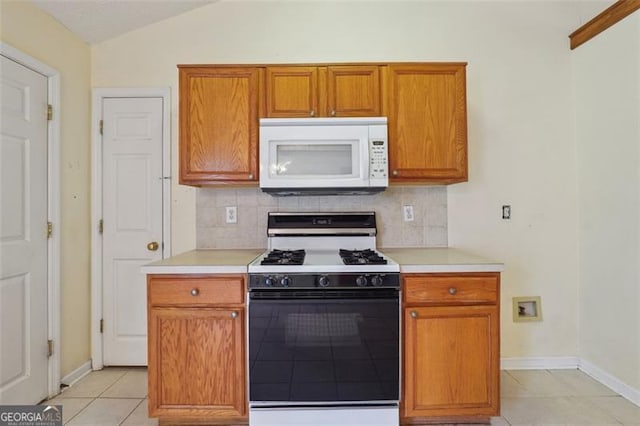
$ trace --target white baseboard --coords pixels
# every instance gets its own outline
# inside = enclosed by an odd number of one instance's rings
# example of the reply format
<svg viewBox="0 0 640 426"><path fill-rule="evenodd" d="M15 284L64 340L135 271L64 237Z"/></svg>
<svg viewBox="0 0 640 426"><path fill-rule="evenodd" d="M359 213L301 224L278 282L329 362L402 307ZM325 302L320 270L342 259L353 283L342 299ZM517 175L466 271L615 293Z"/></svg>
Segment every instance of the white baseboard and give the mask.
<svg viewBox="0 0 640 426"><path fill-rule="evenodd" d="M622 396L638 406L640 406L640 390L636 389L589 362L581 358L580 362L579 369L596 380Z"/></svg>
<svg viewBox="0 0 640 426"><path fill-rule="evenodd" d="M65 376L61 379L61 383L65 385L70 386L88 374L92 371L92 365L90 360L89 360Z"/></svg>
<svg viewBox="0 0 640 426"><path fill-rule="evenodd" d="M506 370L519 370L542 369L578 369L580 364L580 359L577 357L522 357L518 358L501 358L501 369Z"/></svg>
<svg viewBox="0 0 640 426"><path fill-rule="evenodd" d="M640 406L640 390L636 389L589 362L578 357L522 357L518 358L501 358L501 370L536 370L541 369L545 370L558 369L578 369L625 398L636 405Z"/></svg>

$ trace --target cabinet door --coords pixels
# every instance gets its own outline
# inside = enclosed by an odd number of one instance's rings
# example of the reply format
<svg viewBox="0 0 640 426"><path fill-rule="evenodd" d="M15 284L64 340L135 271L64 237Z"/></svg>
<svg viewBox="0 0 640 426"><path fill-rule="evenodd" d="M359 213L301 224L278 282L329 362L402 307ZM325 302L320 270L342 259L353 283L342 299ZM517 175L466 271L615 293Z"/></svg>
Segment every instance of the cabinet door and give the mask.
<svg viewBox="0 0 640 426"><path fill-rule="evenodd" d="M241 417L246 414L244 336L244 309L190 308L163 308L155 307L150 310L149 319L149 412L152 417L196 417L223 418L227 419Z"/></svg>
<svg viewBox="0 0 640 426"><path fill-rule="evenodd" d="M179 119L180 183L193 185L253 182L257 179L257 157L260 75L260 68L200 67L182 67L180 71L180 115Z"/></svg>
<svg viewBox="0 0 640 426"><path fill-rule="evenodd" d="M418 307L404 308L405 345L404 360L405 364L403 413L404 417L490 416L499 414L499 320L498 307L490 306Z"/></svg>
<svg viewBox="0 0 640 426"><path fill-rule="evenodd" d="M381 115L380 80L379 66L375 65L369 66L357 66L327 66L327 109L324 115L342 117L355 117L359 116L370 117Z"/></svg>
<svg viewBox="0 0 640 426"><path fill-rule="evenodd" d="M318 67L293 66L284 66L280 67L266 67L266 117L313 117L319 115L318 90Z"/></svg>
<svg viewBox="0 0 640 426"><path fill-rule="evenodd" d="M449 183L467 181L466 83L465 78L465 64L409 64L407 65L390 65L387 78L389 131L389 156L391 179L397 183Z"/></svg>

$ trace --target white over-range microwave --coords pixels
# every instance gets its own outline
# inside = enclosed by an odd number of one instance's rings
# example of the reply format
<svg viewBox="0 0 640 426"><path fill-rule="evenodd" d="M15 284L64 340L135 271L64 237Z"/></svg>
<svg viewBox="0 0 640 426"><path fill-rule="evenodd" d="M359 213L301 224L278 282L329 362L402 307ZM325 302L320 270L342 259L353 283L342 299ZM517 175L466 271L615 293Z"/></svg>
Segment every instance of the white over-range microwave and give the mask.
<svg viewBox="0 0 640 426"><path fill-rule="evenodd" d="M260 186L263 191L276 195L312 195L367 194L383 191L388 185L388 160L387 117L360 117L356 118L268 118L260 120L259 141L260 167Z"/></svg>

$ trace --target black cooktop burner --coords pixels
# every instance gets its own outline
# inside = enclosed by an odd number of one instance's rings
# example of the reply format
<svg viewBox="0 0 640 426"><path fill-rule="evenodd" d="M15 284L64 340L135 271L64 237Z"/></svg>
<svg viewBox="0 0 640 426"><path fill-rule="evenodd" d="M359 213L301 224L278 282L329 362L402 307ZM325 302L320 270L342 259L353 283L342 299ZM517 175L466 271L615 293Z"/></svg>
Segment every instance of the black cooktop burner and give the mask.
<svg viewBox="0 0 640 426"><path fill-rule="evenodd" d="M387 264L387 260L385 259L373 250L369 249L361 250L350 250L340 249L339 253L345 265L355 265L378 264Z"/></svg>
<svg viewBox="0 0 640 426"><path fill-rule="evenodd" d="M304 249L296 250L280 250L274 249L261 261L261 265L302 265L304 262L305 254L306 254Z"/></svg>

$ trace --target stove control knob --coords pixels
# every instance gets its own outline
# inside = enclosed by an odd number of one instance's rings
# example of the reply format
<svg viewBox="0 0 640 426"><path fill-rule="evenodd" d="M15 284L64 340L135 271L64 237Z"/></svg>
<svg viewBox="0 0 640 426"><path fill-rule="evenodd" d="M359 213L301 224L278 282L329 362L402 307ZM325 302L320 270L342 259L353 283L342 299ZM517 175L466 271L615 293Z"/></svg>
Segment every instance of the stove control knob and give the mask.
<svg viewBox="0 0 640 426"><path fill-rule="evenodd" d="M318 280L318 285L321 287L328 287L330 284L330 280L328 276L324 276L323 274Z"/></svg>
<svg viewBox="0 0 640 426"><path fill-rule="evenodd" d="M275 283L273 278L270 276L268 277L266 277L264 281L265 286L269 287L273 287L274 283Z"/></svg>
<svg viewBox="0 0 640 426"><path fill-rule="evenodd" d="M280 281L281 286L283 287L287 287L291 284L291 280L288 276L284 276Z"/></svg>
<svg viewBox="0 0 640 426"><path fill-rule="evenodd" d="M361 275L356 278L356 285L360 287L365 287L367 284L367 279L366 277Z"/></svg>
<svg viewBox="0 0 640 426"><path fill-rule="evenodd" d="M383 279L381 276L377 275L376 275L372 277L371 281L374 287L375 286L381 286L383 283Z"/></svg>

